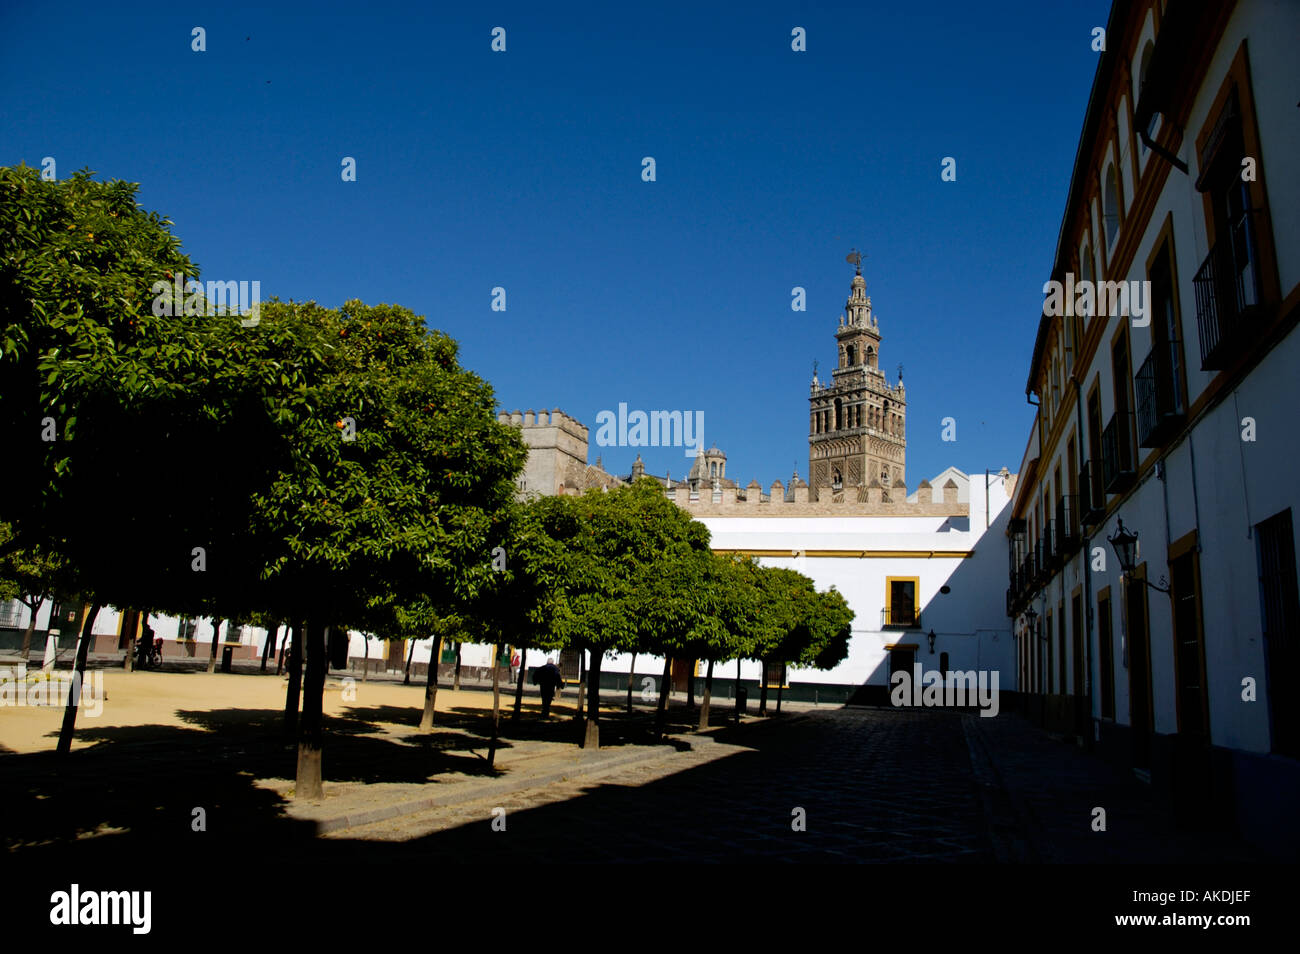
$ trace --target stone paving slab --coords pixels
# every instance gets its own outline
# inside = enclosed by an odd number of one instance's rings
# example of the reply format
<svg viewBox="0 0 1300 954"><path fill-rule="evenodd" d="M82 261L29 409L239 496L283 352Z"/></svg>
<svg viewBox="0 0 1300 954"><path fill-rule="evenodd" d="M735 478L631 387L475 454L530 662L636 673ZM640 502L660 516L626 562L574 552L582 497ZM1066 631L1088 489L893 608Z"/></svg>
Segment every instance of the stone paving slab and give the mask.
<svg viewBox="0 0 1300 954"><path fill-rule="evenodd" d="M566 754L545 754L526 769L492 781L474 780L454 781L436 784L437 794L394 800L394 792L382 786L368 785L333 785L332 797L317 803L290 802L285 813L296 819L314 821L317 832L322 834L366 825L399 817L470 802L493 799L566 781L599 774L620 766L671 756L679 751L670 745L625 747L589 753Z"/></svg>

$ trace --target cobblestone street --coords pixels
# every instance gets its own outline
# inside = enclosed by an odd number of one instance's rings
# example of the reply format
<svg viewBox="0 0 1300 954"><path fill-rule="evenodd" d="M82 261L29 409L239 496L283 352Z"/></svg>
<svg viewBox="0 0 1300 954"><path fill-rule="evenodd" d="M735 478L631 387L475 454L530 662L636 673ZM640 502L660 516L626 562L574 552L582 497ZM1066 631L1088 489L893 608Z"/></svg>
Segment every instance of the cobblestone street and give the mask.
<svg viewBox="0 0 1300 954"><path fill-rule="evenodd" d="M1053 740L1012 714L989 720L948 712L849 709L815 711L723 732L691 751L615 769L599 777L564 782L499 799L413 815L342 832L318 845L325 854L360 852L369 860L429 855L459 858L589 862L699 861L1036 862L1211 862L1268 860L1262 854L1227 834L1175 830L1153 803L1146 786L1071 745ZM1092 831L1092 808L1107 810L1108 831ZM505 808L505 831L492 829L493 808ZM806 813L806 831L794 831L795 809Z"/></svg>

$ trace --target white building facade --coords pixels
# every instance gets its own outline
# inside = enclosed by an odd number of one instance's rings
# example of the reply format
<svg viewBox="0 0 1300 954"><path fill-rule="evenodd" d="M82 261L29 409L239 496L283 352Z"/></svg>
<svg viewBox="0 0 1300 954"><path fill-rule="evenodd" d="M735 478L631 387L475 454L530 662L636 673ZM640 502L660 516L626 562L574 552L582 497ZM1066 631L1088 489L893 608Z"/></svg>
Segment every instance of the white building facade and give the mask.
<svg viewBox="0 0 1300 954"><path fill-rule="evenodd" d="M1300 792L1300 705L1290 678L1299 659L1296 562L1297 450L1289 419L1299 403L1300 299L1300 130L1295 121L1300 72L1293 39L1300 34L1300 5L1247 1L1217 4L1115 3L1086 116L1050 281L1059 283L1126 282L1143 297L1109 313L1078 299L1062 313L1045 298L1026 390L1038 407L1010 516L1008 613L1015 619L1019 678L1038 719L1136 770L1181 818L1230 817L1247 836L1300 845L1293 807ZM1114 546L1121 523L1138 537L1132 572L1123 572Z"/></svg>

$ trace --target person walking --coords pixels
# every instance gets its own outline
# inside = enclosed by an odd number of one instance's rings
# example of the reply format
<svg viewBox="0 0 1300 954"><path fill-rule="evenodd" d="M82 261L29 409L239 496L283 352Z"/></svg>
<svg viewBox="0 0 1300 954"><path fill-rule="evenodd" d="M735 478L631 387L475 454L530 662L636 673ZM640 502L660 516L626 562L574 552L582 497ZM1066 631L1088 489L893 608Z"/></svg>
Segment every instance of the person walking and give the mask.
<svg viewBox="0 0 1300 954"><path fill-rule="evenodd" d="M550 707L557 688L563 683L563 677L554 660L549 659L537 672L536 678L542 697L542 718L549 718Z"/></svg>

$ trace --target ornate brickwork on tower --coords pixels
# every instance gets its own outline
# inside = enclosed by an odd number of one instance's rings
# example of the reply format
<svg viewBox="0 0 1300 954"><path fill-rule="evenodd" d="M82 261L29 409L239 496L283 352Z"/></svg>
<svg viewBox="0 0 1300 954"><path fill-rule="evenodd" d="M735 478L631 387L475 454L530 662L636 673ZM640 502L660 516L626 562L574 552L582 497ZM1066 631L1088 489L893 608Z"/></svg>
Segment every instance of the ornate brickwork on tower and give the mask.
<svg viewBox="0 0 1300 954"><path fill-rule="evenodd" d="M829 383L823 384L814 372L810 393L809 475L812 488L830 487L833 493L860 499L865 488L881 487L883 500L891 500L891 488L905 487L905 394L900 372L898 384L891 387L879 365L881 335L877 319L873 316L859 264L851 286L851 291L837 329L838 361Z"/></svg>

